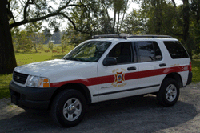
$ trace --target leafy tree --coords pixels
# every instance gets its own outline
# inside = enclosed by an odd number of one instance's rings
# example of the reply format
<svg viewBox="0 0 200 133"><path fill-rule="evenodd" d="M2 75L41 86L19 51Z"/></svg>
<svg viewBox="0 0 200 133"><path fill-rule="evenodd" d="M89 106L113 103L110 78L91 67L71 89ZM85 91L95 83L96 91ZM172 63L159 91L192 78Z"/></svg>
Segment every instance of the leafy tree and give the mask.
<svg viewBox="0 0 200 133"><path fill-rule="evenodd" d="M191 13L191 17L190 32L191 36L194 40L194 46L192 46L192 50L193 48L195 53L196 54L200 53L200 21L199 23L200 19L200 1L198 0L192 0L191 5L190 3Z"/></svg>
<svg viewBox="0 0 200 133"><path fill-rule="evenodd" d="M16 51L18 52L19 50L23 50L25 52L30 52L34 45L31 39L31 37L30 33L24 30L20 31L17 31L17 33L15 33L15 38L13 40L16 47Z"/></svg>
<svg viewBox="0 0 200 133"><path fill-rule="evenodd" d="M37 48L40 47L41 50L41 47L42 49L41 44L42 46L45 40L45 38L44 34L37 32L33 32L31 33L30 34L30 38L33 44L33 48L35 49L36 53L38 52Z"/></svg>
<svg viewBox="0 0 200 133"><path fill-rule="evenodd" d="M81 0L76 5L76 1L70 0L59 0L55 1L53 0L49 1L45 0L1 0L0 3L0 12L1 10L0 19L1 24L0 27L0 38L1 36L0 45L1 52L0 61L1 66L0 69L0 74L12 73L15 66L17 66L16 60L14 55L14 51L12 41L10 30L11 29L18 26L26 24L32 22L37 22L43 20L49 21L52 22L50 18L54 16L58 17L65 18L74 26L74 29L77 29L75 24L74 23L71 18L70 12L73 7L82 7L86 5L82 4ZM54 7L53 7L48 3L50 2L56 6Z"/></svg>
<svg viewBox="0 0 200 133"><path fill-rule="evenodd" d="M115 28L116 18L116 13L118 16L118 22L119 24L120 14L122 10L125 15L126 12L128 0L113 0L114 14L114 18L113 29L115 29L114 26ZM118 30L119 25L117 23L117 33L119 33L119 28ZM122 20L124 16L124 15L123 15Z"/></svg>
<svg viewBox="0 0 200 133"><path fill-rule="evenodd" d="M51 52L53 52L54 43L53 42L49 42L48 44L48 48L53 51Z"/></svg>
<svg viewBox="0 0 200 133"><path fill-rule="evenodd" d="M129 14L127 15L122 24L122 31L123 33L132 34L141 34L145 32L145 26L144 28L143 18L140 18L141 16L140 12L139 12L135 10L134 10Z"/></svg>
<svg viewBox="0 0 200 133"><path fill-rule="evenodd" d="M182 0L183 4L182 12L183 18L183 41L185 44L187 48L188 52L191 57L192 54L191 43L189 31L190 25L190 5L188 0Z"/></svg>

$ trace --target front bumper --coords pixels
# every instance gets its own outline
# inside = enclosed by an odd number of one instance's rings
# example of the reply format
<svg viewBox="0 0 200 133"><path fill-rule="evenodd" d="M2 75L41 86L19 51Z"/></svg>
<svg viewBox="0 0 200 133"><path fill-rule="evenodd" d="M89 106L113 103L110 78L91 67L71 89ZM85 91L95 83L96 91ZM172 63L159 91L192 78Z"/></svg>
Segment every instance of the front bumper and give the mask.
<svg viewBox="0 0 200 133"><path fill-rule="evenodd" d="M9 87L10 90L11 102L19 106L20 107L25 107L37 109L48 109L50 102L50 100L52 96L57 88L57 87L38 88L36 87L22 87L16 84L12 81L11 80Z"/></svg>

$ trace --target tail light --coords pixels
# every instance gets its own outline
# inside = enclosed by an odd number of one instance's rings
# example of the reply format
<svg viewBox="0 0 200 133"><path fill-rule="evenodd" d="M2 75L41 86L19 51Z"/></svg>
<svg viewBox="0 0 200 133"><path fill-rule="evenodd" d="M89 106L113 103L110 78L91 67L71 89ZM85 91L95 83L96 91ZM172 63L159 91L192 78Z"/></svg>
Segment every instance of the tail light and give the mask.
<svg viewBox="0 0 200 133"><path fill-rule="evenodd" d="M190 61L189 71L192 71L192 66Z"/></svg>

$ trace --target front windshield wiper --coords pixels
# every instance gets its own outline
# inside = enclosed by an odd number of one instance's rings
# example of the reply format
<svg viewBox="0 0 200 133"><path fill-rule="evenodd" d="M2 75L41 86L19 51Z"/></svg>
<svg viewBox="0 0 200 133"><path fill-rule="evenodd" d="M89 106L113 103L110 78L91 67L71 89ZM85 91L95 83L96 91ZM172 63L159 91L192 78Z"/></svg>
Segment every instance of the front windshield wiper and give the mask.
<svg viewBox="0 0 200 133"><path fill-rule="evenodd" d="M80 59L76 58L62 58L66 60L67 60L80 61Z"/></svg>

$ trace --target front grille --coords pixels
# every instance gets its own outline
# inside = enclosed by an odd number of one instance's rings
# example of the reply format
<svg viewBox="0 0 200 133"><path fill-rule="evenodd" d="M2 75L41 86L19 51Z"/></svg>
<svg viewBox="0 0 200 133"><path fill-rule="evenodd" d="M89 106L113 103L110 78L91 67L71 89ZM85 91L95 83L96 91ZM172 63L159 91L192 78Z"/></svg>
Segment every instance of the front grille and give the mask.
<svg viewBox="0 0 200 133"><path fill-rule="evenodd" d="M20 73L14 71L13 76L14 81L18 83L25 84L26 82L26 80L28 76L28 74L24 74Z"/></svg>

